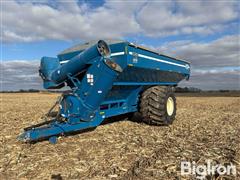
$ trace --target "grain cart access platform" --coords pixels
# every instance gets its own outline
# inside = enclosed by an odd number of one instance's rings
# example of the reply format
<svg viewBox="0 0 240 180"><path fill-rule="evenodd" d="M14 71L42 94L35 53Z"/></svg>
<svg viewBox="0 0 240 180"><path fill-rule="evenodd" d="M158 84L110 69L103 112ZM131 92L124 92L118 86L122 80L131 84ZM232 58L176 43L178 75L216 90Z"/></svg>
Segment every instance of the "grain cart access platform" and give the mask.
<svg viewBox="0 0 240 180"><path fill-rule="evenodd" d="M17 139L26 142L32 142L44 139L48 139L51 143L55 143L58 136L64 135L100 125L104 119L121 114L139 112L143 121L149 124L160 125L167 125L172 123L176 114L176 101L173 90L179 81L190 78L190 66L188 62L163 55L125 41L101 41L87 43L70 48L60 53L57 58L51 57L42 57L39 71L40 75L43 80L43 85L45 89L59 89L65 86L69 86L72 90L64 92L58 102L59 108L58 113L52 119L36 125L25 128L23 133Z"/></svg>

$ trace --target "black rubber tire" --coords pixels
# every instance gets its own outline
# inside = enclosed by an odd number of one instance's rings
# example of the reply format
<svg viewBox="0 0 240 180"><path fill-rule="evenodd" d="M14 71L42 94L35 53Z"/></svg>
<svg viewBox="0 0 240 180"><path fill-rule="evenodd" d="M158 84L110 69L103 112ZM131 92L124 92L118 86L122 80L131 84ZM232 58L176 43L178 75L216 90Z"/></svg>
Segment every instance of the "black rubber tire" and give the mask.
<svg viewBox="0 0 240 180"><path fill-rule="evenodd" d="M147 89L143 92L141 96L140 101L139 111L143 121L144 122L148 124L155 125L170 125L174 121L176 114L176 100L173 87L167 86L154 86ZM167 102L170 96L173 103L173 108L174 106L173 113L170 115L168 114L167 109Z"/></svg>

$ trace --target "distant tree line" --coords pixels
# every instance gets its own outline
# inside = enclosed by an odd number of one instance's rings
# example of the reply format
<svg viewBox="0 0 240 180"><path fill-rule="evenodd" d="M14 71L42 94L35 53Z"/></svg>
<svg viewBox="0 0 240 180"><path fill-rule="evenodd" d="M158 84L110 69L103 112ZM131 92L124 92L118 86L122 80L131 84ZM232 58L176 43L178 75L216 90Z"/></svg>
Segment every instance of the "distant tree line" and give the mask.
<svg viewBox="0 0 240 180"><path fill-rule="evenodd" d="M18 89L20 90L8 90L0 91L2 93L34 93L39 92L42 90L34 89L25 89L27 90L23 89Z"/></svg>
<svg viewBox="0 0 240 180"><path fill-rule="evenodd" d="M175 92L180 93L186 93L190 92L193 93L197 93L202 92L202 90L198 88L192 87L182 87L184 88L180 87L176 87L175 90Z"/></svg>
<svg viewBox="0 0 240 180"><path fill-rule="evenodd" d="M32 92L40 92L40 90L36 89L27 89L29 90L20 89L19 91L20 93L27 92L31 93Z"/></svg>
<svg viewBox="0 0 240 180"><path fill-rule="evenodd" d="M20 90L16 90L12 91L14 90L6 91L8 90L4 91L0 91L2 93L35 93L44 92L57 93L64 92L62 91L50 90L46 90L32 89L18 89Z"/></svg>

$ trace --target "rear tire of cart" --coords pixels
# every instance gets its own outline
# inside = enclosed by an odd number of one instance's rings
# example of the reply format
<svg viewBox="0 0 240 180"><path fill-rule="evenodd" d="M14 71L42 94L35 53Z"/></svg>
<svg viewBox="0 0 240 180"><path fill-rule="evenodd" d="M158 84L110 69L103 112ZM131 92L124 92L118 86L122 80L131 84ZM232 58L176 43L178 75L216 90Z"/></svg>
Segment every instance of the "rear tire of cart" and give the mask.
<svg viewBox="0 0 240 180"><path fill-rule="evenodd" d="M170 125L175 120L176 112L176 99L174 93L174 88L170 86L154 86L145 90L141 95L139 108L139 112L141 116L143 122L153 125Z"/></svg>

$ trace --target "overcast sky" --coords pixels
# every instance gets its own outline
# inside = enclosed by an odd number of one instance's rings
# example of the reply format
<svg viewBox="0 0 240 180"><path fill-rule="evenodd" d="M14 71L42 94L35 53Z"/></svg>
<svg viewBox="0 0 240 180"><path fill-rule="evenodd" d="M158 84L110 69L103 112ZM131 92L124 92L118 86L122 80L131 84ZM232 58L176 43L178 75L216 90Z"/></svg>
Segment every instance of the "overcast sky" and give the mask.
<svg viewBox="0 0 240 180"><path fill-rule="evenodd" d="M13 90L35 88L37 89L42 88L42 82L38 75L39 59L43 56L55 56L61 51L73 45L94 39L114 38L125 40L152 48L161 53L166 54L185 59L191 62L192 72L190 81L181 83L182 86L191 86L207 90L212 89L240 89L240 3L236 1L135 1L55 1L51 0L33 1L23 1L21 0L11 1L1 0L1 61L0 65L1 75L1 90Z"/></svg>

